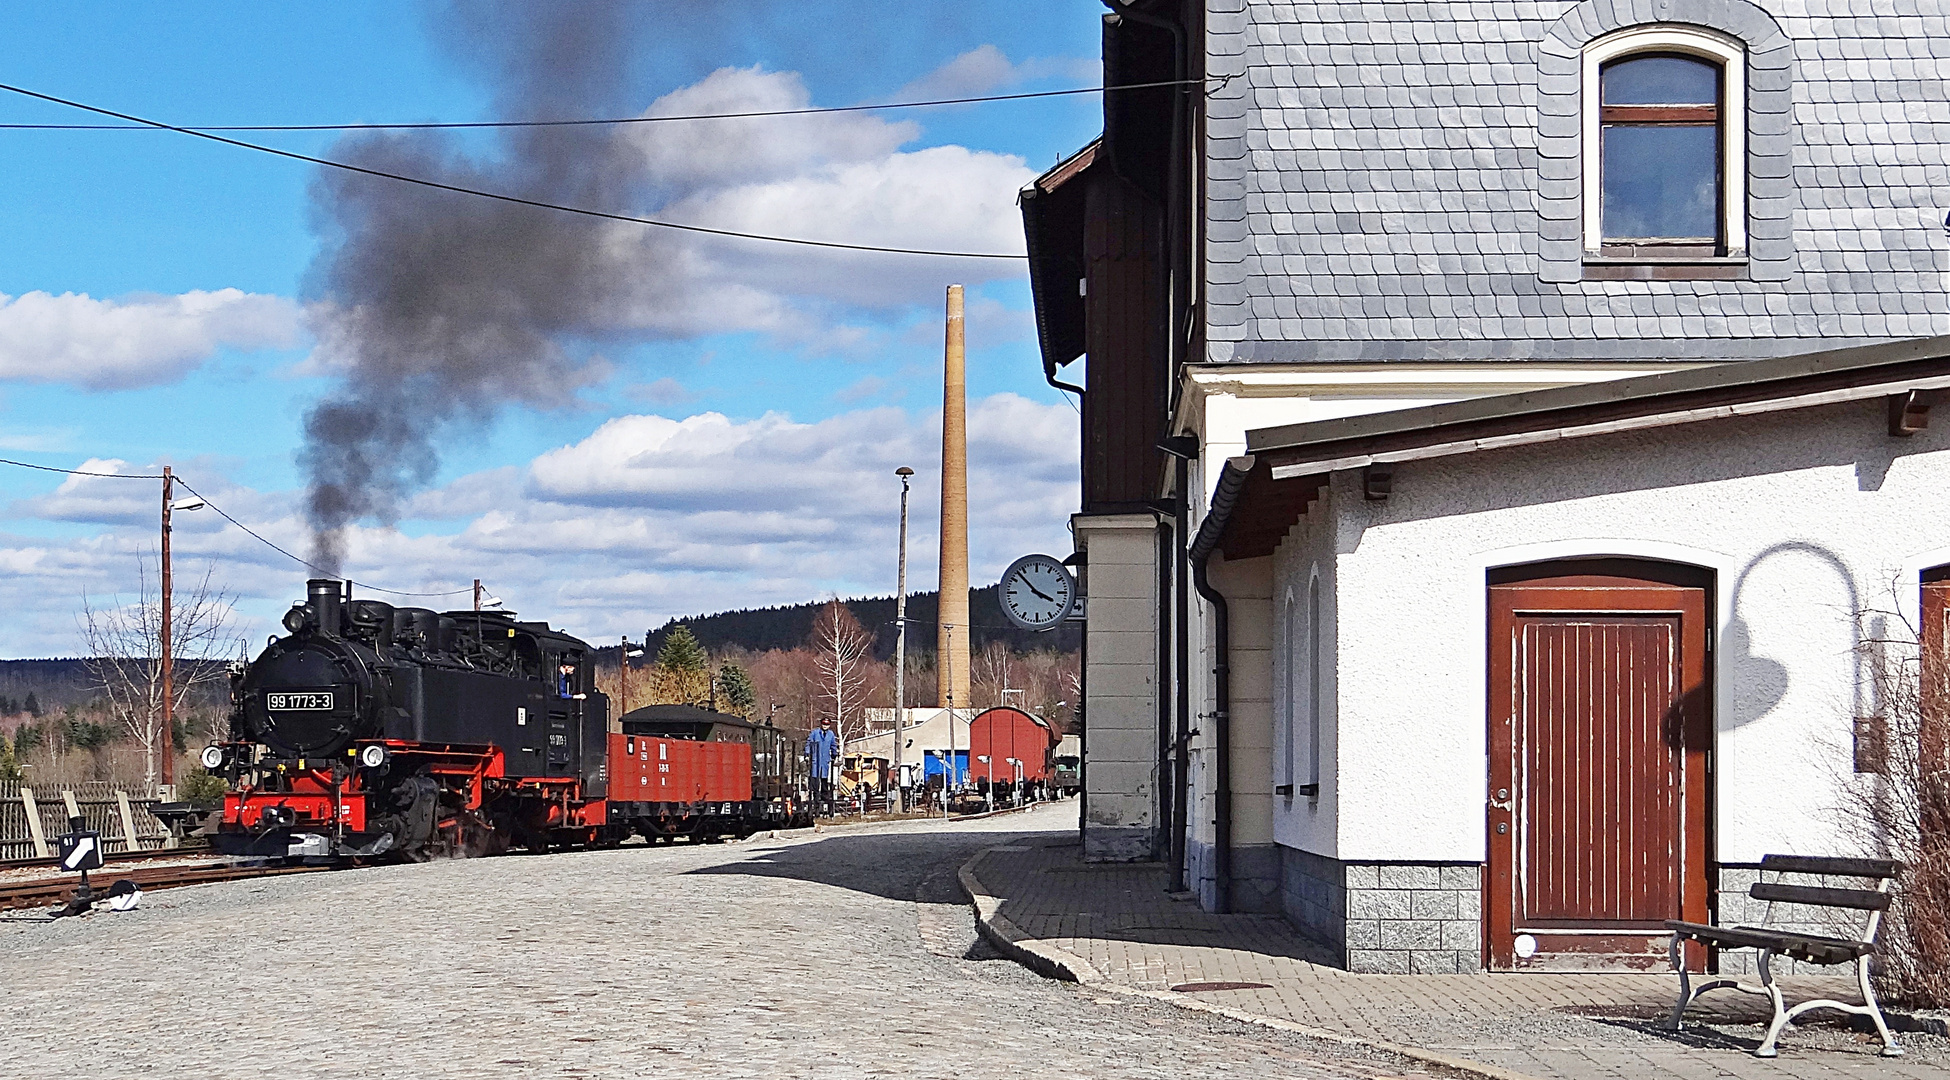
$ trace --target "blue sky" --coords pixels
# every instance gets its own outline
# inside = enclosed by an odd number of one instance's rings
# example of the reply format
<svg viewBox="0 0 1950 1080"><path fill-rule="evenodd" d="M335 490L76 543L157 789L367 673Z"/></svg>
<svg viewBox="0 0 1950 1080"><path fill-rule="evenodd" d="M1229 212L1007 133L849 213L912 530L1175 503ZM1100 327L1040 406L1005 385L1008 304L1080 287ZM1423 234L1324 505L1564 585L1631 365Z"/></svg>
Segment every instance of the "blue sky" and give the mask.
<svg viewBox="0 0 1950 1080"><path fill-rule="evenodd" d="M487 423L453 425L436 440L440 468L392 531L369 521L352 540L348 569L360 578L411 590L480 575L522 610L593 636L638 629L671 614L889 588L892 486L875 478L899 456L927 476L938 391L940 286L969 281L977 576L1025 550L1064 548L1063 517L1073 500L1074 412L1041 381L1019 267L943 260L811 256L728 240L686 248L682 291L626 296L562 342L579 361L599 354L602 373L552 409L509 403ZM346 370L318 346L313 304L334 297L315 269L323 225L313 167L167 133L0 131L8 165L0 179L0 341L0 455L54 466L117 460L123 472L171 462L236 515L287 546L303 549L301 421ZM461 22L493 22L488 7L393 4L14 5L0 10L0 81L172 122L199 124L498 119L508 102L486 56L504 43ZM1099 101L1089 97L773 121L689 143L645 143L653 180L680 194L632 210L805 235L965 249L1020 243L1012 187L1095 135ZM1022 0L950 5L811 3L688 4L667 0L631 6L627 73L592 110L691 112L686 102L807 101L818 106L1094 84L1101 5L1091 0ZM0 467L0 597L16 614L0 631L0 656L72 652L79 596L132 595L155 491L139 481L83 482ZM212 566L255 636L298 589L304 571L207 517L185 516L178 547ZM790 490L684 479L739 469L782 478L816 454L838 454ZM0 123L90 121L72 111L0 93ZM321 157L343 153L335 132L243 135ZM830 207L831 194L866 184L889 206L913 195L927 212ZM455 146L491 166L504 155L495 135L465 135ZM917 485L917 551L931 551L930 487Z"/></svg>

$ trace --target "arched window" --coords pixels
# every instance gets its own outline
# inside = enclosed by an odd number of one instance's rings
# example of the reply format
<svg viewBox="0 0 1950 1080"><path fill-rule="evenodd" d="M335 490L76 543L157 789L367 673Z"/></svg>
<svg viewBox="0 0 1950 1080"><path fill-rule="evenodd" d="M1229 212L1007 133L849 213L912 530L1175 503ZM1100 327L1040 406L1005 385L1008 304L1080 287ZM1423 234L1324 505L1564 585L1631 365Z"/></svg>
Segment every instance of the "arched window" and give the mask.
<svg viewBox="0 0 1950 1080"><path fill-rule="evenodd" d="M1276 792L1290 798L1294 793L1298 751L1296 718L1302 707L1300 699L1303 682L1304 645L1300 606L1293 588L1289 587L1284 594L1281 623L1286 656L1283 664L1280 756Z"/></svg>
<svg viewBox="0 0 1950 1080"><path fill-rule="evenodd" d="M1321 665L1320 661L1322 612L1320 578L1315 573L1309 584L1305 641L1306 654L1306 714L1307 720L1306 783L1299 788L1301 794L1316 798L1320 795L1322 715Z"/></svg>
<svg viewBox="0 0 1950 1080"><path fill-rule="evenodd" d="M1583 119L1584 232L1586 252L1609 258L1682 259L1733 256L1745 254L1744 49L1737 40L1698 28L1651 26L1626 29L1596 41L1584 50Z"/></svg>

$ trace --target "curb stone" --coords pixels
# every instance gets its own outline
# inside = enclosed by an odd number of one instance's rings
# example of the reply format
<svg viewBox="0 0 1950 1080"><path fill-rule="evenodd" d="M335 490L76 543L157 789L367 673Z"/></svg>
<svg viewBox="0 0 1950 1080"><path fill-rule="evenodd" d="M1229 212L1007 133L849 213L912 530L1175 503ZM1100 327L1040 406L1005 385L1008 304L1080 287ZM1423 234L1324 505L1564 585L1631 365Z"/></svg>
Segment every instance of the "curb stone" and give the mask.
<svg viewBox="0 0 1950 1080"><path fill-rule="evenodd" d="M1181 994L1123 986L1108 979L1083 957L1029 936L999 911L1002 901L987 890L976 874L976 867L990 855L1013 845L999 845L979 851L956 871L973 909L978 933L1006 957L1049 979L1076 983L1093 991L1166 1003L1181 1008L1222 1016L1237 1021L1344 1045L1368 1048L1492 1080L1538 1080L1531 1075L1434 1051L1386 1041L1361 1038L1199 1000Z"/></svg>

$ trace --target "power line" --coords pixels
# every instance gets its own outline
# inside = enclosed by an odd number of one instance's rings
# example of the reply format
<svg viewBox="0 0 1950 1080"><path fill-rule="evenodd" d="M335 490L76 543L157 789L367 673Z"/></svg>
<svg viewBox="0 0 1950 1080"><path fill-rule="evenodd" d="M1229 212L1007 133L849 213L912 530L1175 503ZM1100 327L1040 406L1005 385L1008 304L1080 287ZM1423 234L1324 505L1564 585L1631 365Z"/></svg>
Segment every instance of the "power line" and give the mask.
<svg viewBox="0 0 1950 1080"><path fill-rule="evenodd" d="M15 466L35 470L70 475L103 478L163 480L162 474L137 474L107 473L67 469L45 466L8 459L0 459L0 464Z"/></svg>
<svg viewBox="0 0 1950 1080"><path fill-rule="evenodd" d="M701 120L757 118L876 111L1023 100L1202 84L1208 80L1188 79L1047 91L843 106L674 115L515 121L438 122L389 122L267 125L186 125L179 130L198 132L283 132L399 130L506 129L647 124ZM116 124L70 124L0 123L0 130L113 130L120 131L157 130L159 125L144 123ZM1218 77L1221 87L1235 76Z"/></svg>
<svg viewBox="0 0 1950 1080"><path fill-rule="evenodd" d="M175 482L204 502L207 507L244 532L269 547L315 572L325 576L337 576L328 571L284 548L239 521L206 496L204 496L179 476L174 476ZM414 592L389 589L344 577L345 582L360 588L391 595L415 597L432 597L458 595L471 592L471 587L437 592Z"/></svg>
<svg viewBox="0 0 1950 1080"><path fill-rule="evenodd" d="M344 171L411 184L417 186L576 215L708 235L830 249L959 258L1025 260L1027 255L921 249L815 240L722 229L563 205L502 193L479 190L280 149L199 130L169 124L1 83L0 90L158 129L171 131L218 143Z"/></svg>
<svg viewBox="0 0 1950 1080"><path fill-rule="evenodd" d="M172 474L171 480L203 501L205 505L227 521L263 544L314 571L323 574L328 573L317 565L285 549L239 521L206 496L197 491L179 474ZM0 458L0 464L53 473L96 478L158 480L165 479L162 474L142 474L108 473L52 467L8 459ZM401 596L423 596L428 597L458 595L470 592L472 587L440 592L413 592L389 589L346 578L351 584L368 590Z"/></svg>

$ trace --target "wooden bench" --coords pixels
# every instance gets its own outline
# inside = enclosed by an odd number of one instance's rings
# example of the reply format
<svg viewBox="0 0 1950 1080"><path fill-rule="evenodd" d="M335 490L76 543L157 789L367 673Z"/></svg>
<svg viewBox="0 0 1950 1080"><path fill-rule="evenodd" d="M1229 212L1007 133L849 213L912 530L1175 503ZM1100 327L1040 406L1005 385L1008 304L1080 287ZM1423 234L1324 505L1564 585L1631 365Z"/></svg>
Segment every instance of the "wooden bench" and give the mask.
<svg viewBox="0 0 1950 1080"><path fill-rule="evenodd" d="M1787 1023L1803 1013L1823 1007L1871 1017L1884 1043L1883 1057L1901 1056L1902 1052L1883 1017L1870 982L1869 965L1884 911L1891 905L1891 884L1902 868L1898 862L1874 859L1809 857L1765 855L1760 868L1765 873L1870 879L1876 882L1874 890L1762 882L1752 885L1748 895L1760 901L1869 913L1860 937L1833 937L1767 927L1724 927L1669 920L1664 924L1673 931L1671 959L1680 980L1680 993L1667 1027L1678 1031L1684 1010L1702 994L1722 987L1770 997L1774 1010L1773 1021L1754 1055L1768 1059L1777 1055L1776 1041ZM1822 998L1787 1007L1769 965L1779 955L1818 965L1854 963L1863 1000L1860 1006ZM1693 940L1718 949L1758 949L1759 985L1731 979L1714 979L1694 987L1685 969L1683 942Z"/></svg>

